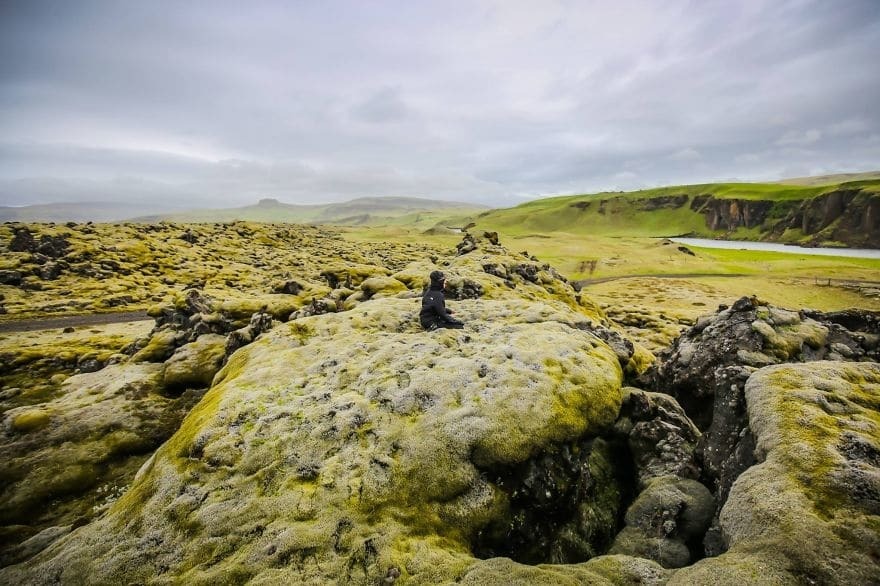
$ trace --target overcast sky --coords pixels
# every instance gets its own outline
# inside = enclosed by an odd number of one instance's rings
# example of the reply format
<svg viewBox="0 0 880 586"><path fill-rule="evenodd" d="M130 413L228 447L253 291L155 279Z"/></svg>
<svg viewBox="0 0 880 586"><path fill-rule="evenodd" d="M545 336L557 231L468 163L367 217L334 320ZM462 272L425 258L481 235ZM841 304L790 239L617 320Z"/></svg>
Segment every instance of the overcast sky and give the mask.
<svg viewBox="0 0 880 586"><path fill-rule="evenodd" d="M678 1L406 1L170 2L0 0L0 205L86 200L150 201L187 207L244 205L266 196L293 203L398 195L500 203L526 197L731 179L759 180L880 168L880 1Z"/></svg>

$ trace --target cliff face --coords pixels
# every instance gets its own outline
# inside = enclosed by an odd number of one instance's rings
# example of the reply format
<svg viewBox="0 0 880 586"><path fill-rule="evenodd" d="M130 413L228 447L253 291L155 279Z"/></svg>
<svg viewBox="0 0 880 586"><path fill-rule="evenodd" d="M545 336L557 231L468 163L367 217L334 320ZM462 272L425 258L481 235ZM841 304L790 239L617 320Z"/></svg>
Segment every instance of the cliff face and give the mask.
<svg viewBox="0 0 880 586"><path fill-rule="evenodd" d="M880 248L880 195L863 191L858 188L843 188L805 200L779 201L732 199L722 199L709 195L699 195L690 200L690 209L704 215L707 228L714 232L723 231L730 232L729 236L736 238L735 232L742 228L760 228L763 240L774 241L798 241L803 244L818 245L828 242L840 243L851 247L870 248Z"/></svg>
<svg viewBox="0 0 880 586"><path fill-rule="evenodd" d="M838 190L804 202L785 217L785 219L773 228L772 234L780 234L787 229L799 229L806 235L812 236L811 241L817 243L823 240L831 240L845 243L851 246L874 248L880 248L880 196L863 192L859 190Z"/></svg>
<svg viewBox="0 0 880 586"><path fill-rule="evenodd" d="M768 201L756 201L733 199L716 199L710 195L702 195L694 198L691 202L691 209L705 214L707 227L714 231L723 230L734 231L740 227L751 228L761 225L766 219L770 211L773 207L773 203Z"/></svg>

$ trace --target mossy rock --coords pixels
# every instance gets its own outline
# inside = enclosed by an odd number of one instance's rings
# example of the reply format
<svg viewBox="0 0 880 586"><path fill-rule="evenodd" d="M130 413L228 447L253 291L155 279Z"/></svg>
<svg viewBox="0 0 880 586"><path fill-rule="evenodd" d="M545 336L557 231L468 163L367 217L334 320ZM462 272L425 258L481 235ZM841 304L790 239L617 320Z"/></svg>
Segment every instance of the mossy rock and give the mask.
<svg viewBox="0 0 880 586"><path fill-rule="evenodd" d="M371 277L361 283L360 289L368 299L373 298L392 297L408 290L405 284L392 277Z"/></svg>
<svg viewBox="0 0 880 586"><path fill-rule="evenodd" d="M679 568L687 565L693 557L686 543L700 539L708 528L714 512L713 497L706 487L694 480L670 476L653 478L630 506L625 515L626 526L616 537L610 552L652 559L666 568Z"/></svg>
<svg viewBox="0 0 880 586"><path fill-rule="evenodd" d="M60 524L93 514L91 505L97 503L89 493L105 479L119 477L107 466L119 464L121 469L139 465L143 458L171 433L175 424L173 411L178 402L162 396L162 364L116 364L93 373L72 376L63 383L60 396L44 404L10 409L3 414L3 427L14 431L0 442L5 457L0 462L0 477L3 481L0 493L0 524L27 523L38 527L44 524Z"/></svg>
<svg viewBox="0 0 880 586"><path fill-rule="evenodd" d="M28 409L20 412L11 418L9 426L12 431L20 433L28 433L42 429L50 423L51 419L50 412L45 409Z"/></svg>
<svg viewBox="0 0 880 586"><path fill-rule="evenodd" d="M587 562L578 564L558 565L544 564L536 566L523 565L506 558L493 558L473 565L461 579L460 583L476 586L491 585L503 586L512 585L530 586L535 585L544 585L551 586L562 585L579 586L585 584L600 586L625 586L637 584L648 586L663 586L673 573L650 560L621 555L606 555L591 559Z"/></svg>
<svg viewBox="0 0 880 586"><path fill-rule="evenodd" d="M131 361L135 363L144 362L163 362L169 358L173 353L179 340L179 333L172 329L167 328L152 333L146 345L132 356Z"/></svg>
<svg viewBox="0 0 880 586"><path fill-rule="evenodd" d="M210 386L214 376L221 368L225 355L226 337L218 334L207 334L201 336L195 341L178 348L171 357L165 362L164 379L164 387L171 389L180 389L188 386L203 387Z"/></svg>
<svg viewBox="0 0 880 586"><path fill-rule="evenodd" d="M201 402L142 470L129 491L102 518L55 543L27 564L0 571L0 579L26 581L57 574L62 582L147 582L162 572L168 579L191 583L219 581L377 583L396 573L415 583L449 582L496 563L475 559L469 552L470 539L503 508L490 506L500 492L480 472L488 467L520 463L551 445L601 433L611 427L620 409L622 372L615 353L594 336L570 325L584 318L563 304L549 308L530 300L457 301L456 312L468 324L465 330L424 333L417 323L418 300L374 299L348 312L303 318L275 328L233 355ZM524 567L522 576L543 573L548 581L559 575L601 576L590 571Z"/></svg>
<svg viewBox="0 0 880 586"><path fill-rule="evenodd" d="M872 363L821 362L764 367L750 377L745 389L750 426L755 436L759 463L745 471L734 483L720 517L721 527L729 545L729 552L677 572L670 584L707 583L709 576L726 585L754 581L778 583L864 584L876 583L880 532L878 525L880 482L880 365Z"/></svg>

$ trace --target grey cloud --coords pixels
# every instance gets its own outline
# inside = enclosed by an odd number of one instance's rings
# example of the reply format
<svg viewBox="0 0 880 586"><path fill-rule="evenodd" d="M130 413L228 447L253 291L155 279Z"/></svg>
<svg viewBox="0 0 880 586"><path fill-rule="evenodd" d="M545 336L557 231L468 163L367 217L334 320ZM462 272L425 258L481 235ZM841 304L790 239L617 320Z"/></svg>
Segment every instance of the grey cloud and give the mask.
<svg viewBox="0 0 880 586"><path fill-rule="evenodd" d="M352 0L317 3L259 2L245 6L202 2L183 3L37 2L3 3L0 11L0 175L3 185L0 204L64 196L52 179L71 185L71 194L92 190L116 198L174 198L241 204L263 195L310 202L368 195L415 195L453 199L563 193L726 178L775 179L793 169L850 171L880 166L878 153L880 76L874 72L880 48L880 4L874 1L820 2L757 1L748 3L626 0L604 4L569 2L392 2L373 5Z"/></svg>
<svg viewBox="0 0 880 586"><path fill-rule="evenodd" d="M408 110L406 105L400 95L399 91L391 88L384 88L371 96L353 109L353 113L356 118L373 123L385 123L398 121L406 117Z"/></svg>

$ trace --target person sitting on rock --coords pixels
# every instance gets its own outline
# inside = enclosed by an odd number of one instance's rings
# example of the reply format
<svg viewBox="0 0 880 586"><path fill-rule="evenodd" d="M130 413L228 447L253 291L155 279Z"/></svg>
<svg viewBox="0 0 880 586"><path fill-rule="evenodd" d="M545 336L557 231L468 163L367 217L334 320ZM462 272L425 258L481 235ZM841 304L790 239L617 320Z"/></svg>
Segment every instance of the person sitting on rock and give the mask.
<svg viewBox="0 0 880 586"><path fill-rule="evenodd" d="M444 273L436 269L430 275L430 285L423 295L421 308L419 316L420 322L423 328L429 332L440 328L461 329L464 324L450 315L453 311L446 309L444 291L447 282Z"/></svg>

